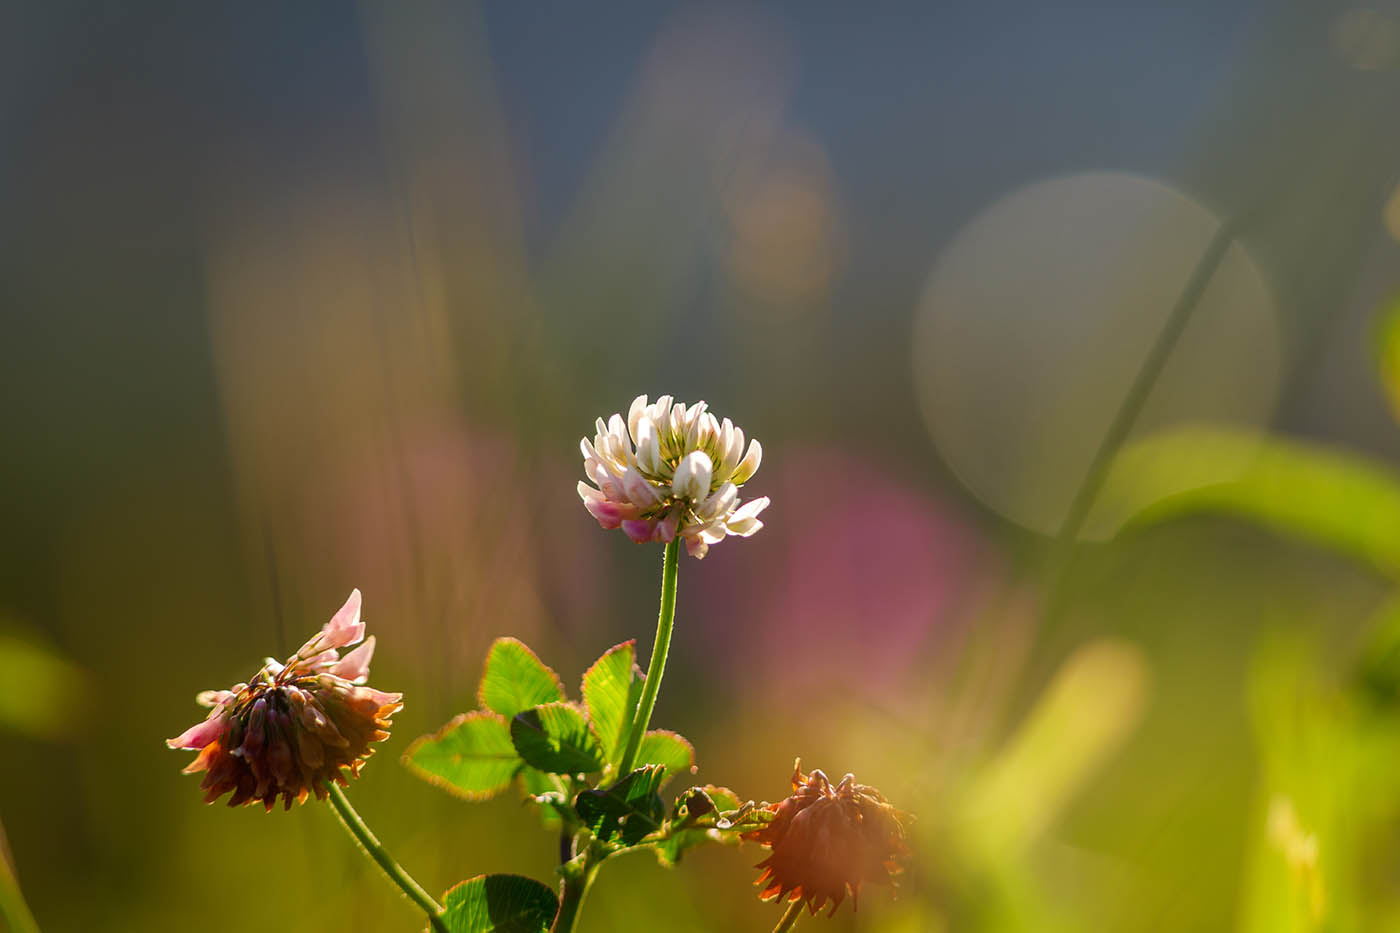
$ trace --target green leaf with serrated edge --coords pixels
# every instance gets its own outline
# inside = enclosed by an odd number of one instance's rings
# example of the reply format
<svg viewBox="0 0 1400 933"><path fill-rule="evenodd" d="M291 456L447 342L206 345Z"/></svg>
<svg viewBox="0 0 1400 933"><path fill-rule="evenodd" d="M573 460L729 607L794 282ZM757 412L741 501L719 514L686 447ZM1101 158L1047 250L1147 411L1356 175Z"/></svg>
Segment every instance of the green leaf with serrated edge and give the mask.
<svg viewBox="0 0 1400 933"><path fill-rule="evenodd" d="M571 774L601 770L603 763L602 748L583 713L573 704L554 702L534 707L515 716L510 723L510 734L515 748L526 763L542 771L559 774Z"/></svg>
<svg viewBox="0 0 1400 933"><path fill-rule="evenodd" d="M643 678L635 662L635 642L627 641L608 650L584 674L582 680L582 695L591 720L602 743L608 763L615 764L620 761L629 729L642 690Z"/></svg>
<svg viewBox="0 0 1400 933"><path fill-rule="evenodd" d="M599 840L606 842L616 838L626 845L634 845L645 836L661 828L664 816L664 806L657 792L664 778L664 768L653 765L634 770L607 789L582 791L575 799L574 807L579 816Z"/></svg>
<svg viewBox="0 0 1400 933"><path fill-rule="evenodd" d="M536 880L516 875L495 874L478 876L460 883L447 891L443 899L444 910L442 916L450 933L548 933L558 911L558 900L551 888Z"/></svg>
<svg viewBox="0 0 1400 933"><path fill-rule="evenodd" d="M662 766L667 770L662 784L678 774L694 772L695 768L694 759L694 748L685 738L674 732L667 730L653 730L645 734L640 745L637 757L637 765L653 764Z"/></svg>
<svg viewBox="0 0 1400 933"><path fill-rule="evenodd" d="M431 783L468 800L484 800L506 788L523 763L512 742L510 730L504 718L489 711L475 711L455 717L436 733L419 738L410 745L402 759L409 770Z"/></svg>
<svg viewBox="0 0 1400 933"><path fill-rule="evenodd" d="M563 783L557 775L547 774L529 766L524 766L520 772L521 785L524 791L537 804L544 828L551 831L560 830L562 823L560 807L569 807Z"/></svg>
<svg viewBox="0 0 1400 933"><path fill-rule="evenodd" d="M478 693L481 706L509 718L535 706L565 700L563 686L556 674L541 662L531 649L517 639L506 637L495 640L489 649Z"/></svg>
<svg viewBox="0 0 1400 933"><path fill-rule="evenodd" d="M701 790L705 791L720 812L737 809L744 803L739 796L727 787L712 785L704 785Z"/></svg>

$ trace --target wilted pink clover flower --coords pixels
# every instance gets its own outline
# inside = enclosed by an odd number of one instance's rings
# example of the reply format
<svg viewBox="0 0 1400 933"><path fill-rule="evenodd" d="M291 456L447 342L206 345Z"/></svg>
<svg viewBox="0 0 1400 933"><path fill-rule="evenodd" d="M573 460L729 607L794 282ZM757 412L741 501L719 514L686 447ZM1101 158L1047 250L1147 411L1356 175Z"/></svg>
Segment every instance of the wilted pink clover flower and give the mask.
<svg viewBox="0 0 1400 933"><path fill-rule="evenodd" d="M402 705L402 694L383 692L364 686L375 644L374 636L365 639L365 625L360 619L361 595L357 588L330 621L283 664L269 658L251 682L199 694L196 702L213 708L207 718L166 743L169 747L201 752L183 773L207 772L201 785L209 804L230 790L229 807L261 801L269 812L280 794L286 808L314 793L319 800L327 797L326 780L348 785L343 768L355 775L374 750L370 745L389 737L390 718ZM338 650L359 643L358 647L341 657Z"/></svg>

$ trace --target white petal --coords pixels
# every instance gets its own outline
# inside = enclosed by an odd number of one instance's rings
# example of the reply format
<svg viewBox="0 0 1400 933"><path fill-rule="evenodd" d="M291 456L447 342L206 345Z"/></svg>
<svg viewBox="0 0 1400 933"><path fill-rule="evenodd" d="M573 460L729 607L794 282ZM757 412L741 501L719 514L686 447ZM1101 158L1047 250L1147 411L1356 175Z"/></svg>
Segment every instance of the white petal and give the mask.
<svg viewBox="0 0 1400 933"><path fill-rule="evenodd" d="M769 497L762 497L750 501L735 511L729 518L726 523L729 533L741 537L748 537L762 528L763 524L757 517L770 503Z"/></svg>
<svg viewBox="0 0 1400 933"><path fill-rule="evenodd" d="M708 495L713 469L710 458L703 451L693 451L682 458L675 471L672 487L674 495L695 503L702 502Z"/></svg>
<svg viewBox="0 0 1400 933"><path fill-rule="evenodd" d="M687 450L697 449L700 445L700 437L703 430L704 416L706 409L706 404L703 400L696 403L685 413L685 446Z"/></svg>
<svg viewBox="0 0 1400 933"><path fill-rule="evenodd" d="M628 415L628 425L629 433L634 444L640 445L638 431L640 422L647 407L647 395L639 395L632 403Z"/></svg>
<svg viewBox="0 0 1400 933"><path fill-rule="evenodd" d="M649 419L643 419L638 426L637 453L637 462L639 469L645 473L654 477L660 474L661 460L659 440L654 422Z"/></svg>
<svg viewBox="0 0 1400 933"><path fill-rule="evenodd" d="M729 513L738 500L738 488L732 483L725 483L696 510L699 517L706 521L711 521Z"/></svg>
<svg viewBox="0 0 1400 933"><path fill-rule="evenodd" d="M610 418L608 424L609 432L616 441L625 446L628 442L627 426L620 414L615 413Z"/></svg>
<svg viewBox="0 0 1400 933"><path fill-rule="evenodd" d="M750 442L748 452L733 474L732 481L741 485L754 475L760 465L762 456L762 449L759 441L755 439Z"/></svg>

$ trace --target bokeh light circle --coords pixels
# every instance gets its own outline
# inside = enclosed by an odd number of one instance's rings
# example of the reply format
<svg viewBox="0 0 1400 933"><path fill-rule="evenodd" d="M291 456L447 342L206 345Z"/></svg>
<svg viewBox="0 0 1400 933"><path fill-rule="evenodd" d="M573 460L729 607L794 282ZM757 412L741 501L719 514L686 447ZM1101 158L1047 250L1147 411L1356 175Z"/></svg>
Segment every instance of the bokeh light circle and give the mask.
<svg viewBox="0 0 1400 933"><path fill-rule="evenodd" d="M971 493L996 512L1034 531L1055 534L1122 400L1223 218L1165 183L1122 172L1094 172L1039 181L999 199L971 220L939 254L918 308L913 344L916 389L924 419L941 456ZM1273 301L1260 271L1237 242L1226 251L1129 437L1129 446L1161 429L1186 423L1258 427L1272 411L1279 381L1280 351ZM1092 513L1083 534L1097 538L1111 534L1123 517L1121 501L1114 515ZM1202 481L1201 471L1192 471L1192 485Z"/></svg>

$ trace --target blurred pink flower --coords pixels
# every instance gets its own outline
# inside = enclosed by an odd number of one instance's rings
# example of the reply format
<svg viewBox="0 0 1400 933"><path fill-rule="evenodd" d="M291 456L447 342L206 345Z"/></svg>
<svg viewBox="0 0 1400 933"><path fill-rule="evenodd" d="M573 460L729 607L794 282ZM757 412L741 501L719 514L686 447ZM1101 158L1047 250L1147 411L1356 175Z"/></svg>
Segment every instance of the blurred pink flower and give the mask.
<svg viewBox="0 0 1400 933"><path fill-rule="evenodd" d="M738 491L758 469L762 455L762 445L754 439L744 451L744 432L727 418L719 422L702 401L688 407L664 395L651 405L644 394L633 401L626 421L616 413L607 422L597 419L595 440L581 439L585 470L594 487L580 481L577 488L586 508L605 530L619 528L635 542L654 541L668 543L680 534L692 556L703 559L710 546L730 535L749 537L764 526L757 516L770 504L766 496L739 506Z"/></svg>
<svg viewBox="0 0 1400 933"><path fill-rule="evenodd" d="M383 692L364 686L375 644L374 636L365 639L365 624L360 620L361 594L357 588L338 612L284 664L270 659L252 680L229 689L200 693L197 702L213 708L207 718L166 743L170 748L200 751L184 773L207 772L201 785L209 804L230 790L229 807L261 801L269 812L280 794L286 808L312 794L324 800L327 779L346 785L345 768L354 776L373 751L372 744L387 738L391 716L402 707L402 694ZM339 649L359 644L342 658Z"/></svg>
<svg viewBox="0 0 1400 933"><path fill-rule="evenodd" d="M877 462L839 450L804 448L785 451L780 468L767 479L782 502L821 503L820 508L799 508L784 514L772 537L759 541L739 559L722 554L697 596L705 619L687 631L703 631L705 638L744 644L750 650L735 656L735 677L750 683L761 682L786 693L811 686L839 684L867 696L902 692L906 671L926 671L927 651L939 645L965 599L977 588L985 553L972 527L921 488L898 478ZM771 656L784 658L780 666L764 662ZM734 604L749 607L740 615L733 611Z"/></svg>

